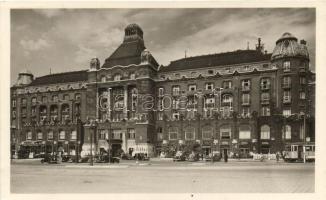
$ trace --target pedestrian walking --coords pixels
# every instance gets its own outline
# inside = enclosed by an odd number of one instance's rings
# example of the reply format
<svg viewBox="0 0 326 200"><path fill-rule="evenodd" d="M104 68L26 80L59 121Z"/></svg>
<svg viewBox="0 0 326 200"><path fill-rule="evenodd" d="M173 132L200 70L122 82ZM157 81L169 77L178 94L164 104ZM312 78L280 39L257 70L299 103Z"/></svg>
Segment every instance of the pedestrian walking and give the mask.
<svg viewBox="0 0 326 200"><path fill-rule="evenodd" d="M276 161L279 162L279 156L280 156L278 151L276 154Z"/></svg>

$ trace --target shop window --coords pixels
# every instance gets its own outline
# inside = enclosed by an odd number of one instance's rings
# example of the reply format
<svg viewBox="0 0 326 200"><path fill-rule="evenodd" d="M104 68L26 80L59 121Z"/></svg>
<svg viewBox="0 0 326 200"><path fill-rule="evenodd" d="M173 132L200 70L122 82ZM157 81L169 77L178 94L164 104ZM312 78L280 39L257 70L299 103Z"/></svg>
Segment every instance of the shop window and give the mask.
<svg viewBox="0 0 326 200"><path fill-rule="evenodd" d="M250 139L251 137L251 131L249 126L248 126L243 125L239 127L239 139Z"/></svg>
<svg viewBox="0 0 326 200"><path fill-rule="evenodd" d="M202 128L202 138L205 139L211 139L213 136L213 131L212 127L208 126L206 126Z"/></svg>
<svg viewBox="0 0 326 200"><path fill-rule="evenodd" d="M260 133L261 139L270 139L270 127L267 125L262 125L260 129Z"/></svg>

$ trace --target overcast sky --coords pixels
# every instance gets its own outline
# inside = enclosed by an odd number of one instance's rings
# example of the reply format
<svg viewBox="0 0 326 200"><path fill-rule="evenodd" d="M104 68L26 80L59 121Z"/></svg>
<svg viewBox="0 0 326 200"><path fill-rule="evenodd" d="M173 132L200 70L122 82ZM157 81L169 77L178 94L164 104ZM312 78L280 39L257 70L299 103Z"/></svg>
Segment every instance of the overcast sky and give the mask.
<svg viewBox="0 0 326 200"><path fill-rule="evenodd" d="M49 74L51 67L52 73L87 69L91 58L98 57L102 63L119 45L123 39L125 27L131 23L137 23L143 29L145 44L159 64L167 65L170 61L182 58L187 50L187 56L192 56L232 51L239 49L246 49L249 41L249 47L253 49L258 37L261 37L267 51L271 52L275 45L275 41L285 32L289 32L296 36L299 40L304 38L307 42L313 70L315 61L315 9L250 9L245 9L61 9L11 10L11 84L15 82L18 72L24 69L28 69L36 76Z"/></svg>

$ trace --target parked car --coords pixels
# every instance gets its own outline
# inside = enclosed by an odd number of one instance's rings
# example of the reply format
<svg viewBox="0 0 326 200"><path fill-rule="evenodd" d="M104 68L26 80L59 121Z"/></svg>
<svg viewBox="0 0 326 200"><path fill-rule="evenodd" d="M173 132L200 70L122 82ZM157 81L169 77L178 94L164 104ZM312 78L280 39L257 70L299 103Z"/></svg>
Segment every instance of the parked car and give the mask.
<svg viewBox="0 0 326 200"><path fill-rule="evenodd" d="M192 152L188 157L188 161L193 162L199 161L199 156L200 158L199 153L196 153Z"/></svg>
<svg viewBox="0 0 326 200"><path fill-rule="evenodd" d="M149 161L150 159L147 154L141 153L136 153L134 157L135 159L143 161Z"/></svg>
<svg viewBox="0 0 326 200"><path fill-rule="evenodd" d="M213 152L213 154L210 154L207 156L205 158L206 161L211 162L213 158L213 162L216 162L221 160L221 156L220 152Z"/></svg>
<svg viewBox="0 0 326 200"><path fill-rule="evenodd" d="M186 161L187 157L185 153L186 152L178 151L177 151L175 156L173 158L174 163L176 161Z"/></svg>
<svg viewBox="0 0 326 200"><path fill-rule="evenodd" d="M121 157L121 159L126 160L133 160L134 158L129 154L123 154Z"/></svg>
<svg viewBox="0 0 326 200"><path fill-rule="evenodd" d="M54 155L48 154L42 159L41 158L41 163L58 164L56 163L58 163L57 156L58 155Z"/></svg>
<svg viewBox="0 0 326 200"><path fill-rule="evenodd" d="M120 162L120 158L118 157L114 157L107 154L103 154L101 155L97 155L94 157L94 161L98 163L109 163L107 162L114 163L118 163Z"/></svg>

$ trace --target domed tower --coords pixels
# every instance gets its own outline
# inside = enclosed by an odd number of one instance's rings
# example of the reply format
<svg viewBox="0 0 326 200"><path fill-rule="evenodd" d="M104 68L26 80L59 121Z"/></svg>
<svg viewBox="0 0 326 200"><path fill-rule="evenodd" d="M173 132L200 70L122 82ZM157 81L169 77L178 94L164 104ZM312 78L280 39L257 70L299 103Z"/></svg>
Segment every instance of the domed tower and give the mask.
<svg viewBox="0 0 326 200"><path fill-rule="evenodd" d="M143 32L139 25L135 24L129 24L125 29L124 43L125 42L133 41L138 39L143 40Z"/></svg>
<svg viewBox="0 0 326 200"><path fill-rule="evenodd" d="M25 69L26 70L22 70L18 75L18 78L16 84L14 84L18 86L22 85L26 85L30 84L33 80L33 76L34 77L32 73L29 70Z"/></svg>
<svg viewBox="0 0 326 200"><path fill-rule="evenodd" d="M282 112L280 113L276 113L287 117L283 121L283 129L279 131L282 132L282 139L288 142L299 141L303 141L303 122L299 120L296 116L307 112L307 87L309 67L309 55L305 41L301 40L299 44L297 37L287 32L282 35L276 42L271 59L271 63L277 67L277 77L276 84L277 82L276 95L276 109Z"/></svg>

